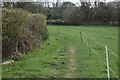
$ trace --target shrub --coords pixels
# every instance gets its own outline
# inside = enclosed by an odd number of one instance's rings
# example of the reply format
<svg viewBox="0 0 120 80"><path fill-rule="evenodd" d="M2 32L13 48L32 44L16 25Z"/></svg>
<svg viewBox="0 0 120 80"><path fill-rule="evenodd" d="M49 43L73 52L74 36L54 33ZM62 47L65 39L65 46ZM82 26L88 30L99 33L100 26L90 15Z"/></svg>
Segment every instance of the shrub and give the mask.
<svg viewBox="0 0 120 80"><path fill-rule="evenodd" d="M60 19L56 20L47 20L47 24L52 25L70 25L67 23L62 20L58 20Z"/></svg>
<svg viewBox="0 0 120 80"><path fill-rule="evenodd" d="M10 9L6 10L8 9L4 9L2 10L2 14L3 18L2 16L2 21L3 23L2 24L3 28L2 26L3 32L3 39L5 39L9 40L14 37L18 37L16 36L20 35L20 31L25 23L27 22L28 18L28 12L24 11L20 9Z"/></svg>
<svg viewBox="0 0 120 80"><path fill-rule="evenodd" d="M2 35L3 39L2 37L3 44L2 42L3 51L2 49L3 53L3 57L11 57L11 55L13 56L15 52L17 53L19 52L24 53L32 50L37 47L39 47L48 36L47 35L46 21L46 17L44 15L40 14L31 14L27 11L20 9L3 9L2 12Z"/></svg>

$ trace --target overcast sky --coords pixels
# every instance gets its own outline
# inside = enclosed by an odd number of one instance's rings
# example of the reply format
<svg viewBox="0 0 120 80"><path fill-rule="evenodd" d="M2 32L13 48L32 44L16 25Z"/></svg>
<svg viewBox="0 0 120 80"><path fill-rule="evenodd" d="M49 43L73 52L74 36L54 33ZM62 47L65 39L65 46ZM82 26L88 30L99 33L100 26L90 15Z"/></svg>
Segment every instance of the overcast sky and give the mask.
<svg viewBox="0 0 120 80"><path fill-rule="evenodd" d="M23 2L27 2L40 1L45 2L49 1L52 2L56 2L58 0L0 0L1 3L2 1L5 2L17 2L15 1ZM80 1L78 0L60 0L61 2L66 1L68 1L74 3L78 3ZM118 1L116 2L120 1L120 0L106 0L106 2L114 1ZM92 1L97 1L100 2L105 0L89 0ZM79 0L82 1L90 1L88 0Z"/></svg>
<svg viewBox="0 0 120 80"><path fill-rule="evenodd" d="M65 1L63 2L68 1L74 3L78 3L80 1L78 0L60 0L60 2L61 2ZM42 2L46 1L55 2L58 0L34 0L37 1L44 1ZM105 1L105 0L90 0L90 1L96 1L100 2ZM118 0L106 0L106 1L106 2L115 1L120 1ZM89 0L79 0L81 1L85 1L85 2Z"/></svg>
<svg viewBox="0 0 120 80"><path fill-rule="evenodd" d="M79 0L63 0L65 1L69 1L75 3L79 2ZM113 0L106 0L107 2L111 1L115 1ZM83 1L87 1L85 0L80 0ZM100 1L104 1L102 0L97 0ZM90 0L93 1L95 0Z"/></svg>

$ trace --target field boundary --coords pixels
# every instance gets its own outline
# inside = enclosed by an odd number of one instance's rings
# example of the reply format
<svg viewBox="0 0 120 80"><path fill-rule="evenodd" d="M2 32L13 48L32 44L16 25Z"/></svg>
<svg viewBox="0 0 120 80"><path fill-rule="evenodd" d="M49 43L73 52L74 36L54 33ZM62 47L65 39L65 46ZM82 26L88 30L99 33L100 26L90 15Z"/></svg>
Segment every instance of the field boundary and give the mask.
<svg viewBox="0 0 120 80"><path fill-rule="evenodd" d="M79 43L78 44L81 44L85 42L87 46L88 45L88 53L89 53L89 56L92 56L91 52L93 52L93 54L97 55L99 62L105 63L104 64L107 68L106 69L108 71L108 74L110 70L110 73L112 74L111 76L114 76L115 78L120 80L118 76L117 72L113 71L113 70L116 70L116 68L114 69L112 66L107 64L107 57L106 58L103 58L105 56L105 54L102 54L103 56L99 55L98 53L101 53L101 51L99 51L99 48L100 48L100 50L102 50L102 53L106 53L106 48L105 47L106 45L102 43L101 43L96 40L97 39L91 38L91 36L86 35L84 32L80 31L74 34L70 34L69 32L71 32L71 30L69 29L69 27L66 27L66 31L65 32L63 31L63 33L66 37L65 39L67 40L68 39L70 38L68 36L72 36L73 38L79 38L77 40L79 40ZM107 55L109 56L109 55L113 55L116 56L114 58L116 57L116 58L120 58L119 56L109 48L109 46L107 46L107 50L108 50L108 52ZM61 33L60 27L57 27L57 30L56 31L57 31L57 33L59 33L60 34ZM109 57L108 57L108 61L110 60L111 63L112 63L112 60L111 59L109 59ZM93 46L91 46L91 42L94 42L92 43ZM113 64L115 64L116 62L115 60ZM97 47L94 46L94 45L97 45ZM66 39L66 38L68 38ZM109 53L109 55L108 54ZM104 60L104 59L106 59ZM108 69L110 69L108 70ZM109 78L108 78L110 80ZM103 50L104 49L104 50ZM111 57L110 57L111 58ZM108 62L109 63L109 62ZM108 65L108 66L107 66ZM111 67L110 66L111 66ZM104 68L104 67L103 67ZM112 68L111 67L112 67ZM113 69L112 68L113 68ZM105 73L106 74L106 73ZM108 76L108 75L107 75Z"/></svg>
<svg viewBox="0 0 120 80"><path fill-rule="evenodd" d="M89 38L92 40L97 44L103 47L104 47L105 44L103 44L99 42L92 38ZM112 51L112 50L108 48L109 51L114 55L119 58L120 58L117 54L116 56L116 53ZM87 37L89 37L84 33L82 32L83 35Z"/></svg>
<svg viewBox="0 0 120 80"><path fill-rule="evenodd" d="M89 48L89 54L90 54L90 50L92 50L94 52L94 54L96 54L97 56L100 60L99 62L101 61L103 63L109 67L107 67L107 71L108 71L108 68L114 75L118 80L120 80L119 77L116 75L116 73L113 71L113 69L109 66L109 64L107 64L107 62L103 61L102 57L100 57L100 55L92 48L92 46L90 45L90 40L93 40L95 44L95 43L103 47L104 48L107 49L104 47L104 44L102 44L94 39L95 39L91 38L88 37L85 33L82 32L80 32L80 37L83 37L81 38L82 41L81 42L85 42L87 46L88 45L88 48ZM118 58L119 58L118 55L116 55L116 53L113 52L111 49L108 48L108 49L112 54ZM88 43L87 40L84 37L87 37L88 38ZM109 72L108 72L109 75ZM109 61L109 59L108 60ZM109 78L109 76L108 77ZM82 34L83 34L83 35ZM82 36L81 35L82 35ZM110 79L109 80L110 80Z"/></svg>

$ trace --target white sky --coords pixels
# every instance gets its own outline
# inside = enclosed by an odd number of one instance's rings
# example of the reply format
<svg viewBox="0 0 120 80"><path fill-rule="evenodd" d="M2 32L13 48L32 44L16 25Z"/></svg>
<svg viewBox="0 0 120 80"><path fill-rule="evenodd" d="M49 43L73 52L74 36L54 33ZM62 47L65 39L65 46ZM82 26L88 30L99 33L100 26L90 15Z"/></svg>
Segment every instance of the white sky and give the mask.
<svg viewBox="0 0 120 80"><path fill-rule="evenodd" d="M74 3L78 3L80 1L78 0L60 0L61 2L66 1L68 1ZM46 2L44 1L56 2L58 0L34 0L37 1L41 1ZM96 1L100 2L105 1L105 0L91 0L90 1ZM106 1L106 2L115 1L120 1L120 0L106 0ZM82 1L84 2L89 1L90 0L88 0L81 0Z"/></svg>
<svg viewBox="0 0 120 80"><path fill-rule="evenodd" d="M17 2L15 1L23 2L27 2L40 1L45 2L49 1L52 2L56 2L58 0L2 0L4 2ZM61 2L66 1L68 1L74 3L78 3L79 1L79 0L60 0ZM106 2L114 1L118 1L116 2L120 1L120 0L106 0ZM101 2L105 0L91 0L89 0L91 1L96 1ZM80 0L80 1L85 1L83 2L90 1L88 0ZM1 1L1 0L0 0L0 1Z"/></svg>
<svg viewBox="0 0 120 80"><path fill-rule="evenodd" d="M79 0L63 0L65 1L69 1L75 3L79 2ZM113 1L115 0L106 0L108 2ZM97 1L104 1L102 0L96 0ZM83 1L87 1L85 0L80 0ZM89 0L92 1L93 1L95 0ZM88 1L90 1L88 0L86 0Z"/></svg>

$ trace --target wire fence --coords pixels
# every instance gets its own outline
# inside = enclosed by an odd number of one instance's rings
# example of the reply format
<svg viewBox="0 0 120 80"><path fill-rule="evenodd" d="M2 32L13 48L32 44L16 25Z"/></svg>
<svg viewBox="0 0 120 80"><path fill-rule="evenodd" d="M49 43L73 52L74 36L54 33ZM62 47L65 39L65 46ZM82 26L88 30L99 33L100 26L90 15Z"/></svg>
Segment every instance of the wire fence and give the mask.
<svg viewBox="0 0 120 80"><path fill-rule="evenodd" d="M83 40L81 41L83 41L87 44L85 45L89 45L87 46L91 48L88 48L93 51L95 55L99 58L100 61L99 62L102 61L100 62L104 63L106 66L107 64L104 60L98 53L99 52L96 52L92 46L90 44L89 40L93 40L95 44L102 46L104 49L105 47L105 45L100 43L101 42L99 42L92 38L89 38L90 37L85 34L86 33L81 32L83 33L80 32L80 36L82 33L82 36L81 36ZM110 66L108 66L110 70L118 80L120 80L118 76L117 75ZM117 54L110 49L108 47L108 49L112 54L118 58L120 58ZM88 38L88 42L86 39L87 38ZM85 38L85 37L86 37L86 38Z"/></svg>
<svg viewBox="0 0 120 80"><path fill-rule="evenodd" d="M105 44L103 44L99 42L95 39L90 37L84 33L82 32L80 32L80 36L79 37L81 38L77 38L81 40L80 41L81 45L84 41L86 44L87 46L88 44L89 52L90 57L91 55L90 51L94 51L92 52L98 57L100 64L101 62L106 65L105 66L108 64L104 61L106 59L102 57L98 54L98 53L93 47L92 45L91 47L91 41L93 41L93 45L94 44L98 45L105 49ZM116 73L117 72L114 72L112 68L108 65L109 69L113 75L118 79L116 80L120 80L120 79ZM68 27L66 32L62 32L63 33L67 36L65 37L68 38L68 36L74 36L72 37L76 36L76 34L72 35L74 34L69 34L70 29L69 31ZM120 58L118 55L109 48L108 49L109 53L113 55L117 58ZM58 32L61 32L60 28L56 31Z"/></svg>
<svg viewBox="0 0 120 80"><path fill-rule="evenodd" d="M105 46L105 44L101 44L101 43L92 38L89 38L94 41L94 43L99 45L103 47ZM117 54L110 49L108 48L109 51L114 55L119 58L120 58ZM86 37L90 37L88 36L84 33L82 31L82 34Z"/></svg>

